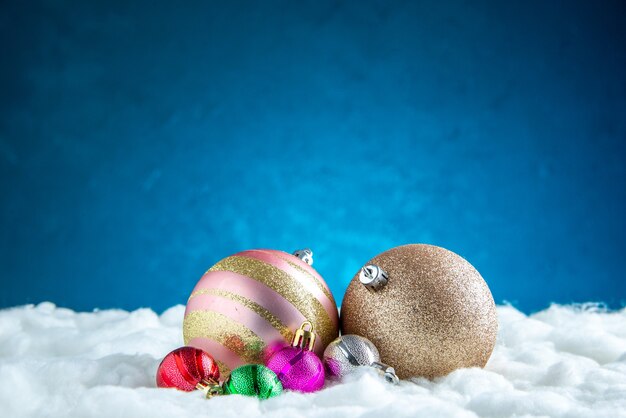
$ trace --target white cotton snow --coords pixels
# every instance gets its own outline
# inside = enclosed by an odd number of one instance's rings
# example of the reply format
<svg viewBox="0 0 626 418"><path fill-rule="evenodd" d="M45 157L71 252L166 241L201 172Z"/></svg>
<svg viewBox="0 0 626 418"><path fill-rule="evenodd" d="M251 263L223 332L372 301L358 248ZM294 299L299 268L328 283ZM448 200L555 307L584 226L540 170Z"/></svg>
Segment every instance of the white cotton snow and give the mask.
<svg viewBox="0 0 626 418"><path fill-rule="evenodd" d="M325 389L313 394L287 393L266 401L238 396L224 396L206 401L199 392L188 393L156 388L154 376L161 357L182 344L181 328L184 306L175 306L159 316L147 308L131 312L113 310L79 313L46 302L39 305L0 310L0 417L11 417L206 417L361 417L384 418L399 416L424 417L626 417L626 309L609 313L593 305L572 307L556 305L529 317L509 306L498 307L500 326L497 345L486 369L463 369L432 381L420 378L393 387L372 371L365 369L341 383L329 383Z"/></svg>

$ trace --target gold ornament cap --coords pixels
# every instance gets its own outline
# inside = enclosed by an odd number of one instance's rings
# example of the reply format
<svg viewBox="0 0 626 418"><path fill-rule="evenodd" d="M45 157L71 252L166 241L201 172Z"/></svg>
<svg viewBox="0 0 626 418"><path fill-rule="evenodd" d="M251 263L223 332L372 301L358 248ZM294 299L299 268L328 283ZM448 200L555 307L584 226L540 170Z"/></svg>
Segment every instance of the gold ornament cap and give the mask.
<svg viewBox="0 0 626 418"><path fill-rule="evenodd" d="M204 393L208 400L214 396L218 396L223 394L223 389L221 385L217 382L211 379L202 379L196 386L196 388Z"/></svg>
<svg viewBox="0 0 626 418"><path fill-rule="evenodd" d="M295 333L292 343L292 347L302 348L309 351L313 351L316 335L313 331L314 330L313 326L309 321L305 321Z"/></svg>

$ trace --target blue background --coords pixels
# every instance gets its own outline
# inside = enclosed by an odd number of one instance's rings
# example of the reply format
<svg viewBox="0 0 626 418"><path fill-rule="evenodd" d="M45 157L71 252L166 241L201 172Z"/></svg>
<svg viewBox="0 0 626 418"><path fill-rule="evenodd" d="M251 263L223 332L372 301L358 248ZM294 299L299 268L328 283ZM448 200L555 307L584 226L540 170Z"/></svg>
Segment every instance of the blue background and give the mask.
<svg viewBox="0 0 626 418"><path fill-rule="evenodd" d="M626 300L626 222L626 11L624 2L524 1L339 2L318 0L307 2L237 2L59 1L3 2L0 23L2 42L0 117L0 225L1 307L47 300L76 309L149 306L159 310L185 301L196 281L209 266L233 252L260 247L290 250L309 245L316 253L316 268L326 277L339 302L349 280L363 263L386 248L419 241L447 247L470 260L488 281L497 302L509 301L527 312L542 309L552 302L604 301L617 308Z"/></svg>

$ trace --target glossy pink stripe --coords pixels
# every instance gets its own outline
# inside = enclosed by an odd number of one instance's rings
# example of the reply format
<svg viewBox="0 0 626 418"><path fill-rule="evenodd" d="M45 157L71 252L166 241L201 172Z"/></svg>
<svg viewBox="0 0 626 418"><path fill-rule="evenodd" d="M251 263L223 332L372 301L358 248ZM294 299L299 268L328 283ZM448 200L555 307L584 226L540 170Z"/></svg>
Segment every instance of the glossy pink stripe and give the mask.
<svg viewBox="0 0 626 418"><path fill-rule="evenodd" d="M247 298L257 303L278 317L285 326L294 331L307 319L304 315L282 296L267 286L249 277L228 271L210 271L204 274L194 289L193 292L203 289L219 289L231 292ZM317 338L315 344L315 349L316 353L322 353L324 349L321 338ZM196 296L188 302L186 313L190 311L189 303L200 296Z"/></svg>
<svg viewBox="0 0 626 418"><path fill-rule="evenodd" d="M246 327L262 339L267 344L279 340L285 339L269 322L252 310L236 301L221 297L217 295L204 294L202 295L197 295L188 302L187 307L187 312L196 311L210 311L219 313Z"/></svg>
<svg viewBox="0 0 626 418"><path fill-rule="evenodd" d="M237 367L244 364L244 361L235 353L217 342L207 338L201 338L200 337L191 339L188 343L190 346L202 349L211 355L216 360L223 362L226 366L232 370Z"/></svg>
<svg viewBox="0 0 626 418"><path fill-rule="evenodd" d="M234 293L254 301L274 314L289 328L298 327L307 319L290 303L282 296L267 286L249 277L228 271L210 271L204 274L194 289L193 292L203 289L220 289Z"/></svg>
<svg viewBox="0 0 626 418"><path fill-rule="evenodd" d="M267 263L279 269L284 271L295 278L301 285L317 299L318 299L335 325L338 326L338 317L337 308L334 302L327 297L325 293L321 291L317 285L311 278L282 259L268 251L258 250L251 250L235 254L238 256L253 258Z"/></svg>

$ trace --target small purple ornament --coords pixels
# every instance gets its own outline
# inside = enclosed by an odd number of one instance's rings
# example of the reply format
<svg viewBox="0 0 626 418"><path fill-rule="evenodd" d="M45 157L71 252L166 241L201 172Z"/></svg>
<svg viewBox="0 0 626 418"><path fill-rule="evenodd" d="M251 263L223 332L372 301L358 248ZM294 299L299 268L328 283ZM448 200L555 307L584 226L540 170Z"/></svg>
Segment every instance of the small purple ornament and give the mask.
<svg viewBox="0 0 626 418"><path fill-rule="evenodd" d="M317 355L312 351L315 340L315 336L311 323L307 321L303 323L296 332L291 346L285 347L271 355L266 364L268 368L275 372L283 385L284 389L293 390L303 392L313 392L322 388L324 384L325 374L323 363ZM308 331L306 328L307 324L309 327Z"/></svg>

